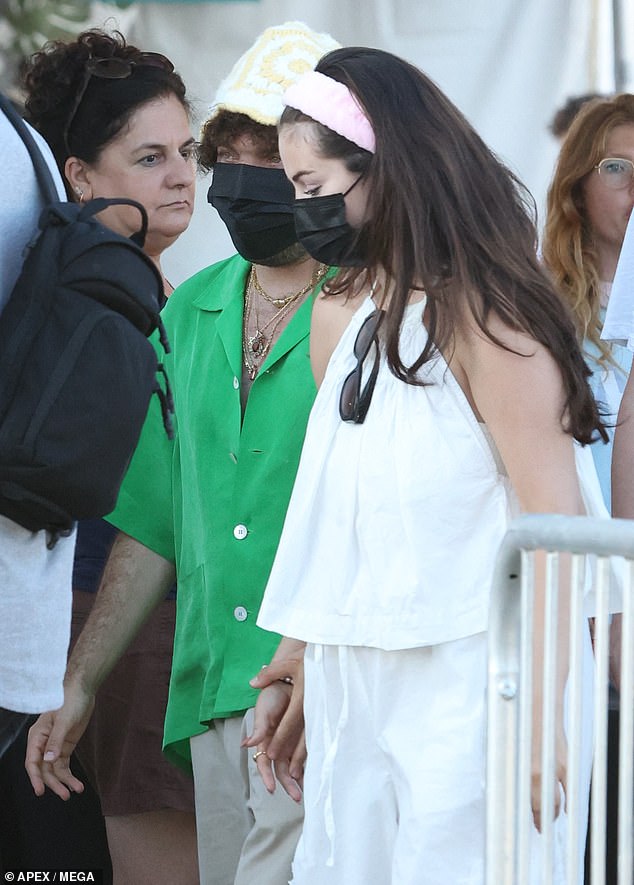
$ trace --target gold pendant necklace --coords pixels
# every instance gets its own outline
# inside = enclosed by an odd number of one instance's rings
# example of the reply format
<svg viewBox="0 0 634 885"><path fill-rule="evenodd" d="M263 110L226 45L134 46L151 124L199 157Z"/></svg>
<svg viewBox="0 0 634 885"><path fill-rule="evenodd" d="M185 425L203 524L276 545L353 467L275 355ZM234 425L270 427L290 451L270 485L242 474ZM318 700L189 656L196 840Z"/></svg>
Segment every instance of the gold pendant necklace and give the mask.
<svg viewBox="0 0 634 885"><path fill-rule="evenodd" d="M248 337L248 348L255 356L258 352L265 343L266 339L262 331L257 329L255 335Z"/></svg>
<svg viewBox="0 0 634 885"><path fill-rule="evenodd" d="M326 265L319 264L311 276L309 283L296 292L282 298L276 299L268 295L263 289L257 278L257 274L254 264L249 275L245 296L245 300L242 347L244 364L251 381L254 380L260 367L270 350L277 330L284 318L290 314L292 308L298 303L300 299L319 284L329 269ZM277 308L277 313L261 326L256 303L255 310L255 331L250 336L248 331L250 327L254 301L254 291L263 296L265 300Z"/></svg>

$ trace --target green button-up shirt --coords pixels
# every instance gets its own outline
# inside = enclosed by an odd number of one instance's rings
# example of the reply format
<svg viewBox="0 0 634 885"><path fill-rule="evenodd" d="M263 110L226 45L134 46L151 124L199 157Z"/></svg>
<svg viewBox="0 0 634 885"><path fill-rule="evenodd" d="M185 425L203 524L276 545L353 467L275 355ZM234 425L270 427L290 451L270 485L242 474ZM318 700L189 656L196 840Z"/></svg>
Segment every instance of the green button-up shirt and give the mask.
<svg viewBox="0 0 634 885"><path fill-rule="evenodd" d="M186 765L189 761L189 738L204 731L210 719L238 715L254 704L256 694L247 682L271 656L280 638L257 627L256 618L277 546L300 455L308 416L316 392L310 366L308 341L312 300L302 304L272 349L252 385L242 421L241 402L243 296L249 264L236 255L197 274L174 291L162 315L173 351L164 359L175 400L176 440L167 441L157 401L152 403L140 441L122 487L116 510L109 518L117 527L176 564L178 585L176 636L164 741L167 754Z"/></svg>

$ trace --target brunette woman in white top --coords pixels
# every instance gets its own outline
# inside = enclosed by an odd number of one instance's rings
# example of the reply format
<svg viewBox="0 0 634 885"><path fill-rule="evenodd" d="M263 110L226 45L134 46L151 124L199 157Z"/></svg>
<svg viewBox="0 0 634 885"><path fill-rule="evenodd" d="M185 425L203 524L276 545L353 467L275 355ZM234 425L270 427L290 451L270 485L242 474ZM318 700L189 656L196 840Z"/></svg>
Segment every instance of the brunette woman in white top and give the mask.
<svg viewBox="0 0 634 885"><path fill-rule="evenodd" d="M263 687L251 744L266 782L273 788L272 758L279 779L297 799L301 767L297 712L305 675L304 705L308 756L304 785L306 823L294 863L293 885L429 885L484 882L484 713L488 603L495 555L511 516L520 511L580 514L602 505L595 472L579 445L604 434L573 327L535 258L535 233L520 185L492 154L454 106L422 72L386 52L348 47L331 53L289 91L280 125L280 148L285 169L296 190L296 227L308 252L343 269L315 307L311 334L313 366L320 389L311 418L294 493L258 623L285 636L273 663L255 683ZM558 679L557 800L565 783L564 672ZM274 740L275 717L268 712L281 691L290 694L289 712ZM535 768L533 813L539 827L539 769ZM295 686L273 680L291 676Z"/></svg>

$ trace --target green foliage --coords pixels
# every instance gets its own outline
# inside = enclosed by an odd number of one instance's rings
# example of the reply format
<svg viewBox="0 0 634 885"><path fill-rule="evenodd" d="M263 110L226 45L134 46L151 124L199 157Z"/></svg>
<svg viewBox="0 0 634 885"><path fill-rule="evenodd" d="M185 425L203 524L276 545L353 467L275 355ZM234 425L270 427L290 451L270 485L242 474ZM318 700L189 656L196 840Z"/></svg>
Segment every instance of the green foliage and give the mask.
<svg viewBox="0 0 634 885"><path fill-rule="evenodd" d="M47 41L56 39L67 40L72 39L85 28L91 26L91 0L0 0L0 78L3 88L12 88L22 60L41 48ZM110 5L122 8L129 7L134 0L109 0Z"/></svg>
<svg viewBox="0 0 634 885"><path fill-rule="evenodd" d="M27 56L41 47L49 39L69 39L80 31L90 17L90 0L13 0L0 0L0 10L3 17L1 39L4 50L19 58Z"/></svg>

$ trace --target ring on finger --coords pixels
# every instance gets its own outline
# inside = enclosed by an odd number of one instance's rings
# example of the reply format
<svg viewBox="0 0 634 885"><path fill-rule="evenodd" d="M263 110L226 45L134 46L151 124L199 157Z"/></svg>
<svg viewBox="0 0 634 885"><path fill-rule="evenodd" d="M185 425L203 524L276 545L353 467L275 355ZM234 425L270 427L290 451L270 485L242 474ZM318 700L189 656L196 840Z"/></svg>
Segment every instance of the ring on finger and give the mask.
<svg viewBox="0 0 634 885"><path fill-rule="evenodd" d="M253 761L257 763L258 758L261 756L265 756L267 755L265 750L258 750L258 751L254 753L252 757Z"/></svg>

